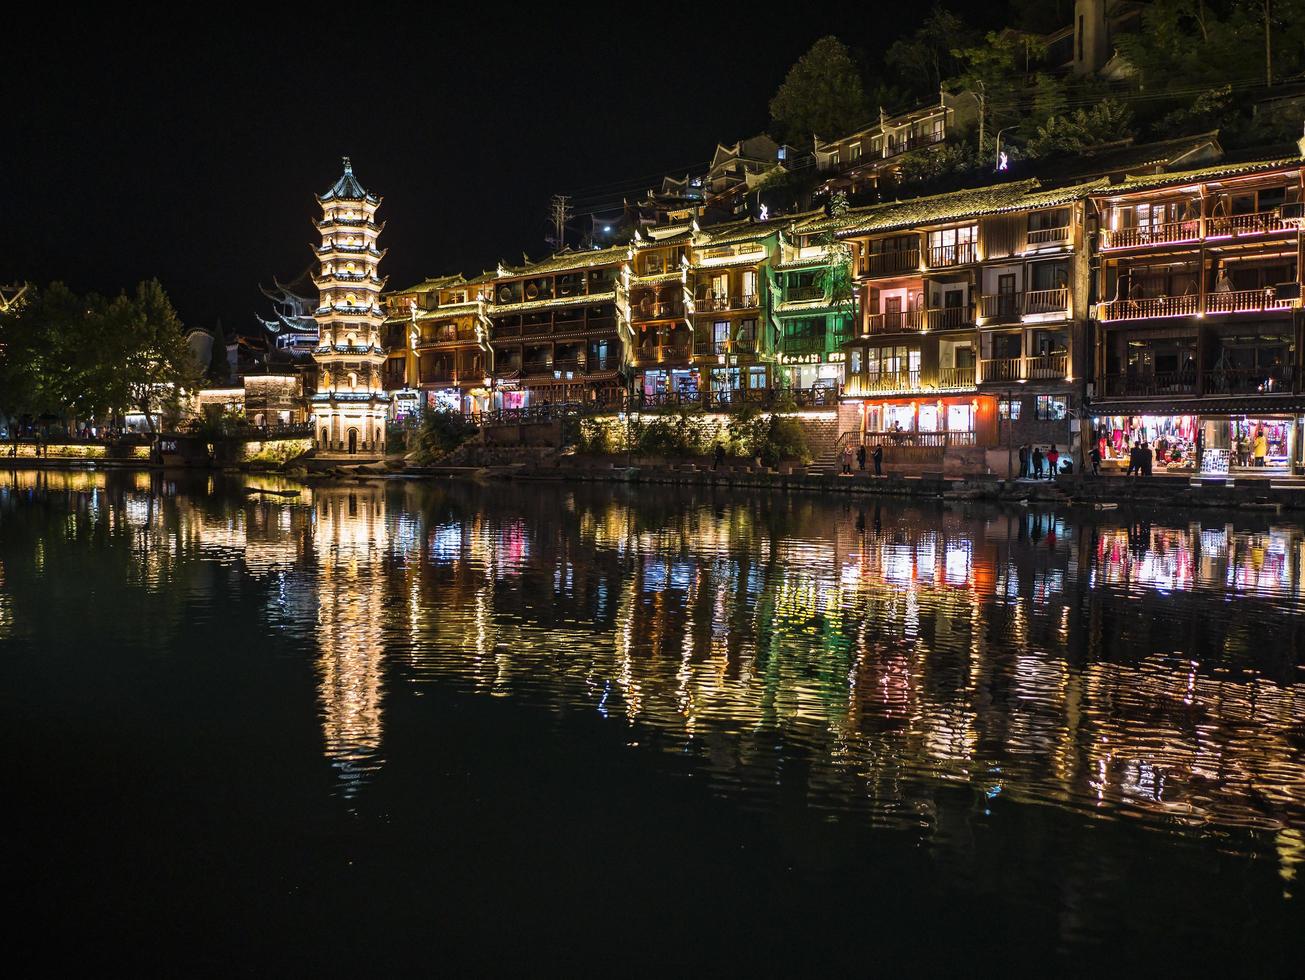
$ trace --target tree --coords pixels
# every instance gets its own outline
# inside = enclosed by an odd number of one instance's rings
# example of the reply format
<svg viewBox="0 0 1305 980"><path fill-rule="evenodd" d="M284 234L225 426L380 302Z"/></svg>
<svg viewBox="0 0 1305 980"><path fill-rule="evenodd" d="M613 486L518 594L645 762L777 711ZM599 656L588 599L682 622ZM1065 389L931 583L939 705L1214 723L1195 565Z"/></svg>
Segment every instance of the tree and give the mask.
<svg viewBox="0 0 1305 980"><path fill-rule="evenodd" d="M818 40L791 68L770 104L773 138L798 145L808 144L814 134L829 139L846 134L865 124L869 113L861 75L846 46L832 35Z"/></svg>
<svg viewBox="0 0 1305 980"><path fill-rule="evenodd" d="M973 33L958 16L936 5L921 27L909 37L895 41L886 52L885 59L888 66L898 71L903 81L917 98L932 98L938 95L943 81L959 72L961 68L954 51L969 45L973 39Z"/></svg>
<svg viewBox="0 0 1305 980"><path fill-rule="evenodd" d="M1090 109L1080 109L1069 116L1057 116L1048 120L1028 143L1026 149L1030 156L1041 157L1081 152L1106 143L1116 142L1133 136L1132 114L1128 107L1117 101L1106 99Z"/></svg>
<svg viewBox="0 0 1305 980"><path fill-rule="evenodd" d="M826 208L830 221L830 227L816 239L823 252L824 266L821 274L824 291L829 300L830 307L837 320L851 319L854 315L855 299L855 286L852 276L852 260L851 251L847 243L837 237L838 223L846 214L849 209L846 195L840 192L833 195Z"/></svg>
<svg viewBox="0 0 1305 980"><path fill-rule="evenodd" d="M1006 31L1001 33L989 32L982 43L953 50L962 70L948 82L951 86L973 92L980 97L980 121L979 148L981 153L985 152L987 139L995 139L999 130L1019 124L1023 118L1030 75L1037 62L1045 53L1045 46L1036 36Z"/></svg>
<svg viewBox="0 0 1305 980"><path fill-rule="evenodd" d="M154 414L175 414L182 395L201 384L201 372L181 331L181 322L157 278L137 285L135 295L120 295L107 307L106 318L114 351L114 373L109 384L117 408L132 408L144 415L147 427L154 433Z"/></svg>

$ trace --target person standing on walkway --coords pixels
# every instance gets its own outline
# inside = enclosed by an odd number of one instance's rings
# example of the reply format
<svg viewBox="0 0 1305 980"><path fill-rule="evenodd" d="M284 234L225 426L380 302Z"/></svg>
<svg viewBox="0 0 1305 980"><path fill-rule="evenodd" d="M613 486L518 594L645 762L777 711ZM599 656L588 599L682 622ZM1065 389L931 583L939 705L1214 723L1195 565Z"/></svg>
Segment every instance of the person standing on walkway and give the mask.
<svg viewBox="0 0 1305 980"><path fill-rule="evenodd" d="M717 442L714 453L713 470L717 469L724 459L725 455L725 450L723 444L719 442Z"/></svg>
<svg viewBox="0 0 1305 980"><path fill-rule="evenodd" d="M1027 474L1029 459L1028 447L1022 443L1019 449L1019 463L1018 476L1023 477Z"/></svg>
<svg viewBox="0 0 1305 980"><path fill-rule="evenodd" d="M1042 474L1044 455L1040 446L1033 449L1032 460L1032 477L1036 479L1040 479Z"/></svg>
<svg viewBox="0 0 1305 980"><path fill-rule="evenodd" d="M1254 466L1260 468L1265 467L1268 450L1267 438L1262 428L1256 432L1253 444Z"/></svg>
<svg viewBox="0 0 1305 980"><path fill-rule="evenodd" d="M861 473L865 473L867 455L864 442L857 447L856 456L858 464L858 468Z"/></svg>
<svg viewBox="0 0 1305 980"><path fill-rule="evenodd" d="M1143 442L1140 449L1140 460L1142 475L1149 477L1152 475L1153 457L1153 451L1148 443Z"/></svg>
<svg viewBox="0 0 1305 980"><path fill-rule="evenodd" d="M873 451L872 456L874 467L874 475L878 477L882 475L882 466L883 452L882 445L876 445Z"/></svg>
<svg viewBox="0 0 1305 980"><path fill-rule="evenodd" d="M851 475L852 471L853 450L850 442L844 446L842 453L842 473L845 475Z"/></svg>
<svg viewBox="0 0 1305 980"><path fill-rule="evenodd" d="M1058 470L1059 454L1055 444L1051 444L1048 450L1046 457L1048 464L1048 480L1055 480Z"/></svg>
<svg viewBox="0 0 1305 980"><path fill-rule="evenodd" d="M1101 454L1098 446L1094 444L1091 449L1089 454L1093 477L1100 477L1100 472Z"/></svg>

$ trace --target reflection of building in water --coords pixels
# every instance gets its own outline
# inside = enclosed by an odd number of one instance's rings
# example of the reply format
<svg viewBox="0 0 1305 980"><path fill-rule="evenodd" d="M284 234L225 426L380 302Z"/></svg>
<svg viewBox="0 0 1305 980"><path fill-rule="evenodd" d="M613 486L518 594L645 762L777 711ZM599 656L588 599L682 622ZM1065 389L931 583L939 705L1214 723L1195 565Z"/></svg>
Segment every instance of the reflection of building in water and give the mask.
<svg viewBox="0 0 1305 980"><path fill-rule="evenodd" d="M385 603L386 582L383 558L389 539L383 490L371 486L352 489L316 489L312 495L316 521L313 533L318 603L317 632L319 691L325 755L339 770L345 794L351 794L367 773L378 768L381 762L384 651L381 612Z"/></svg>

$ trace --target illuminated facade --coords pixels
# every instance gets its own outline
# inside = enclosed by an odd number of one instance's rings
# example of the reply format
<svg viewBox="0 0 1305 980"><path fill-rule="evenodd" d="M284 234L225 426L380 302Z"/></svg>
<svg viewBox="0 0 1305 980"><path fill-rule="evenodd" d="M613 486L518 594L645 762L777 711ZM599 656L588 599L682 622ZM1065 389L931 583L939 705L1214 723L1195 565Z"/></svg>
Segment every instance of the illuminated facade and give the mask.
<svg viewBox="0 0 1305 980"><path fill-rule="evenodd" d="M384 391L383 372L387 357L380 332L385 319L379 299L385 281L377 272L384 253L376 243L383 226L375 221L381 198L366 191L354 176L349 158L345 157L341 178L318 200L324 215L316 222L322 238L316 251L321 271L313 278L319 290L319 303L314 315L321 333L314 359L318 368L318 389L312 400L315 423L315 443L318 453L384 454L389 400Z"/></svg>

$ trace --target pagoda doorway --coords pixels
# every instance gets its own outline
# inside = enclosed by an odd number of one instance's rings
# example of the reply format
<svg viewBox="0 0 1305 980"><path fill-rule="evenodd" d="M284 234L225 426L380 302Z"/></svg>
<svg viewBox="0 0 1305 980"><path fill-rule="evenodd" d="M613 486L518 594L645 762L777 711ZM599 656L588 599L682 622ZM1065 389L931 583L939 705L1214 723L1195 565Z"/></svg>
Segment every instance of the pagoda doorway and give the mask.
<svg viewBox="0 0 1305 980"><path fill-rule="evenodd" d="M358 430L354 428L350 428L348 431L348 454L356 454L357 450L358 436Z"/></svg>

